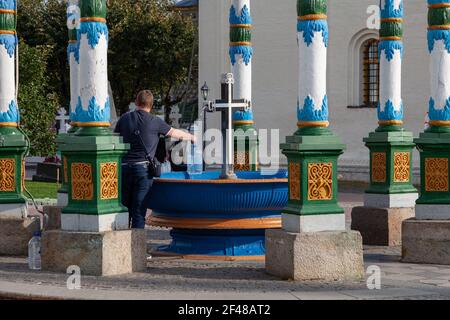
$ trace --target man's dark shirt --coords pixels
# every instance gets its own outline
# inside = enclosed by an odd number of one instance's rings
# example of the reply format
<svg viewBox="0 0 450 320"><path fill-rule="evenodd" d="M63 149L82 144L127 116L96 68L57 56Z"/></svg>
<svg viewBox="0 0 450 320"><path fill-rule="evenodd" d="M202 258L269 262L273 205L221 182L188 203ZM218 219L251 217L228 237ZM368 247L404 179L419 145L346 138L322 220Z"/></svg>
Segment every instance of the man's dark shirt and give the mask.
<svg viewBox="0 0 450 320"><path fill-rule="evenodd" d="M151 157L154 158L157 148L160 134L167 135L172 128L160 118L142 110L138 110L136 111L127 113L120 118L116 125L115 132L120 134L123 138L125 143L129 143L131 147L127 154L123 158L123 163L131 163L147 161L145 149L140 141L139 137L135 134L136 130L140 130L140 134Z"/></svg>

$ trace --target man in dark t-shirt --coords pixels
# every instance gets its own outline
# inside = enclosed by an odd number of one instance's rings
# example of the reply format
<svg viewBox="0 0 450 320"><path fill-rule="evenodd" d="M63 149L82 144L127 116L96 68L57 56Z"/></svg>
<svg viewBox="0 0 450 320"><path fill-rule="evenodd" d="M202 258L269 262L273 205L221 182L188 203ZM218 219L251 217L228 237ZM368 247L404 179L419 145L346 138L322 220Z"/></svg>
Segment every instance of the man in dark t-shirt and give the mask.
<svg viewBox="0 0 450 320"><path fill-rule="evenodd" d="M149 176L148 169L147 151L152 159L155 157L160 135L169 136L178 139L195 141L195 138L191 134L172 128L160 118L151 114L154 99L150 90L144 90L139 93L136 99L136 111L127 113L121 117L116 125L115 132L120 134L123 138L125 143L130 143L130 149L126 155L122 158L122 204L128 208L131 222L131 228L144 228L148 201L153 181L153 177Z"/></svg>

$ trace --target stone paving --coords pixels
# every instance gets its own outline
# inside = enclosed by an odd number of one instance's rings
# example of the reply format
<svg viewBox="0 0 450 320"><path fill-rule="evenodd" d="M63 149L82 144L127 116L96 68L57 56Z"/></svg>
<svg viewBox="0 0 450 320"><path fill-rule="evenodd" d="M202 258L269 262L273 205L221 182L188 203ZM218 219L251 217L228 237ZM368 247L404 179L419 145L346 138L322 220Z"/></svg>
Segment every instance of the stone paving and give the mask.
<svg viewBox="0 0 450 320"><path fill-rule="evenodd" d="M365 267L375 265L381 268L381 290L368 290L365 280L357 282L305 282L281 281L265 273L263 261L230 262L214 261L196 261L162 257L149 257L147 272L123 276L103 277L82 276L81 282L82 290L70 290L66 288L67 275L33 271L28 270L25 258L0 257L0 297L17 297L80 299L157 299L165 300L194 299L217 299L221 300L234 299L279 300L300 299L445 299L450 299L450 266L437 266L406 264L400 263L400 248L365 247ZM168 230L153 229L148 231L149 239L149 250L168 241Z"/></svg>
<svg viewBox="0 0 450 320"><path fill-rule="evenodd" d="M203 299L223 300L234 299L270 300L363 299L441 299L450 300L450 266L408 264L400 262L401 247L365 247L364 256L366 268L377 265L381 271L381 290L371 290L367 288L366 279L356 282L304 282L282 281L265 273L264 261L247 261L243 262L221 261L203 261L185 260L174 257L159 257L155 255L148 257L147 272L129 275L108 277L81 276L81 290L67 290L66 283L68 275L34 271L28 270L26 258L0 257L0 298L19 298L104 299L155 299L160 300ZM151 228L147 230L149 253L158 246L169 243L169 229ZM360 203L344 202L348 224L351 207ZM358 197L347 195L347 201L361 201Z"/></svg>

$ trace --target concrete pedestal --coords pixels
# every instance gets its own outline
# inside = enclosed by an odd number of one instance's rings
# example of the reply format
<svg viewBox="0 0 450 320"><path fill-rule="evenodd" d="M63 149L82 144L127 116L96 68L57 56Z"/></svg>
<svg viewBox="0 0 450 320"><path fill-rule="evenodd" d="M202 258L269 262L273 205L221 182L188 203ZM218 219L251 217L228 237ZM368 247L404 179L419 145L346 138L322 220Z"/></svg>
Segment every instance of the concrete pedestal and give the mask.
<svg viewBox="0 0 450 320"><path fill-rule="evenodd" d="M68 193L66 192L58 192L57 195L57 205L61 207L64 207L68 205Z"/></svg>
<svg viewBox="0 0 450 320"><path fill-rule="evenodd" d="M352 216L351 229L360 232L363 240L363 245L392 246L401 245L402 235L402 222L406 219L414 217L414 208L382 208L360 207L355 207L352 211L351 218Z"/></svg>
<svg viewBox="0 0 450 320"><path fill-rule="evenodd" d="M56 206L45 206L44 208L43 206L43 211L46 216L47 219L45 225L45 230L60 230L61 228L61 216L62 208L64 207Z"/></svg>
<svg viewBox="0 0 450 320"><path fill-rule="evenodd" d="M69 266L75 265L80 267L82 275L106 276L117 275L143 271L146 269L146 241L145 230L134 230L111 231L102 233L90 232L74 232L57 230L44 232L42 236L42 248L41 252L42 264L42 270L46 271L59 272L65 273Z"/></svg>
<svg viewBox="0 0 450 320"><path fill-rule="evenodd" d="M34 232L40 231L40 222L39 218L35 217L20 218L16 217L6 216L0 214L0 255L21 256L27 256L28 252L28 242L32 237Z"/></svg>
<svg viewBox="0 0 450 320"><path fill-rule="evenodd" d="M285 279L290 279L299 281L316 280L334 281L335 280L358 280L364 277L363 251L361 235L355 231L344 231L301 233L289 233L283 230L266 230L266 272L272 275Z"/></svg>
<svg viewBox="0 0 450 320"><path fill-rule="evenodd" d="M381 208L411 208L415 207L418 196L418 192L412 193L388 194L382 194L364 193L364 207Z"/></svg>
<svg viewBox="0 0 450 320"><path fill-rule="evenodd" d="M437 264L450 265L450 220L426 220L408 219L403 222L402 229L402 261L410 263Z"/></svg>

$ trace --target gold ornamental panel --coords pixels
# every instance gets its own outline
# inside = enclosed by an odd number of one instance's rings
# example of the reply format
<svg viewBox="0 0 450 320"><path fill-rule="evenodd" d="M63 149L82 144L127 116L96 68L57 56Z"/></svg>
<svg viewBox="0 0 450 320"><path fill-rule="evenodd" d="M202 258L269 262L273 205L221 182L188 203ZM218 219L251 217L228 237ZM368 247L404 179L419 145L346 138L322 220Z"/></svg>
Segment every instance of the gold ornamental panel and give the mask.
<svg viewBox="0 0 450 320"><path fill-rule="evenodd" d="M15 159L13 158L9 159L8 157L7 159L3 158L5 159L0 159L0 191L3 192L14 192L16 188L15 173Z"/></svg>
<svg viewBox="0 0 450 320"><path fill-rule="evenodd" d="M289 167L290 191L290 199L293 200L301 200L300 178L301 175L300 170L300 163L290 163Z"/></svg>
<svg viewBox="0 0 450 320"><path fill-rule="evenodd" d="M110 162L108 163L100 163L100 196L102 200L114 199L118 199L118 162Z"/></svg>
<svg viewBox="0 0 450 320"><path fill-rule="evenodd" d="M410 181L410 166L411 156L410 152L394 152L394 182L396 182L405 183Z"/></svg>
<svg viewBox="0 0 450 320"><path fill-rule="evenodd" d="M425 158L425 190L428 192L449 192L449 187L448 162L448 158Z"/></svg>
<svg viewBox="0 0 450 320"><path fill-rule="evenodd" d="M333 196L333 167L332 163L309 163L308 166L308 200L332 200Z"/></svg>
<svg viewBox="0 0 450 320"><path fill-rule="evenodd" d="M72 199L75 200L85 200L83 201L93 200L94 196L94 188L92 168L92 164L80 163L71 163L71 171Z"/></svg>
<svg viewBox="0 0 450 320"><path fill-rule="evenodd" d="M373 152L372 155L372 182L381 183L382 183L386 182L386 172L387 168L386 163L386 153L380 152Z"/></svg>
<svg viewBox="0 0 450 320"><path fill-rule="evenodd" d="M234 167L235 171L249 171L251 170L250 165L250 156L249 152L237 151L234 154Z"/></svg>

